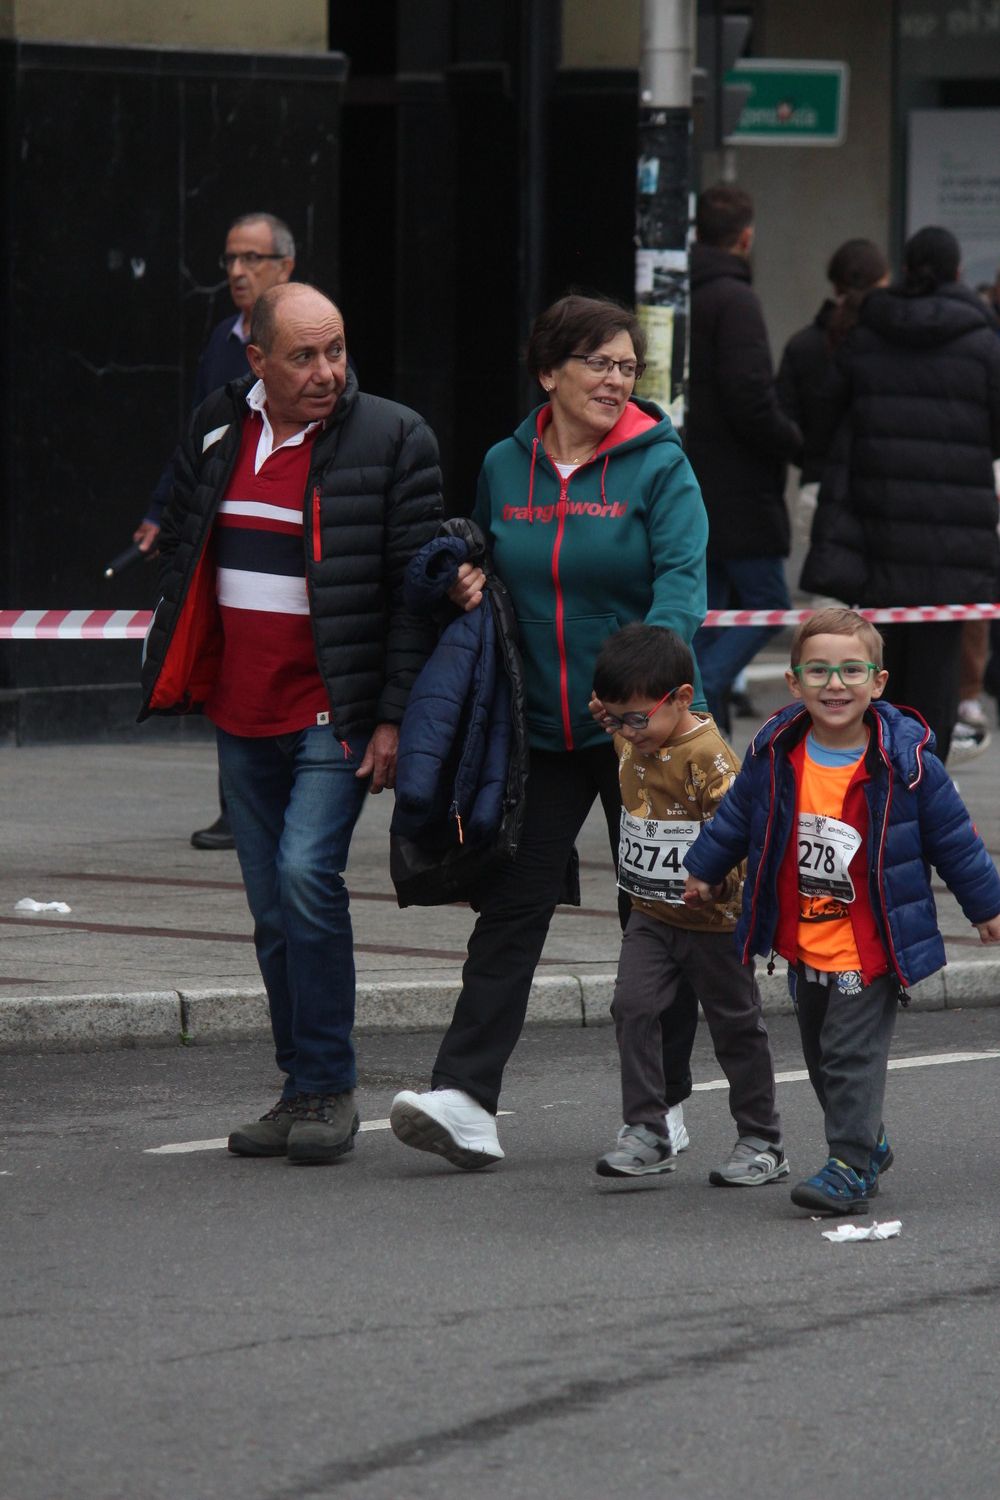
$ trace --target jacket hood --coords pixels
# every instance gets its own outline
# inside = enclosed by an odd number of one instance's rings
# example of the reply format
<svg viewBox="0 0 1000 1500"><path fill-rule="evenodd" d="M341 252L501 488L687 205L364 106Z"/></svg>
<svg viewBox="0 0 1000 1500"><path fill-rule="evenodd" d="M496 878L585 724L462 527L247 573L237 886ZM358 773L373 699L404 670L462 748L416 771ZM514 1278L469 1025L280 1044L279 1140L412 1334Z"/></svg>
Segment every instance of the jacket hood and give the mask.
<svg viewBox="0 0 1000 1500"><path fill-rule="evenodd" d="M862 304L859 321L889 342L910 348L931 348L946 344L966 334L985 328L995 330L994 320L975 294L959 282L939 288L935 293L919 296L906 296L899 287L874 290Z"/></svg>
<svg viewBox="0 0 1000 1500"><path fill-rule="evenodd" d="M918 711L875 700L864 717L871 732L870 750L877 746L906 785L913 788L923 777L923 753L935 750L935 736ZM779 738L783 738L786 749L790 749L806 735L811 721L804 706L797 702L788 705L771 716L755 735L748 752L752 756L764 756Z"/></svg>
<svg viewBox="0 0 1000 1500"><path fill-rule="evenodd" d="M680 439L669 418L655 402L632 396L619 421L597 448L595 458L602 458L607 453L628 445L630 450L656 443L669 442L681 447ZM532 411L515 430L514 439L530 453L546 422L549 405L545 403Z"/></svg>
<svg viewBox="0 0 1000 1500"><path fill-rule="evenodd" d="M737 279L748 283L752 283L752 270L748 260L725 249L696 242L691 246L690 259L690 277L692 290L709 282L723 278Z"/></svg>

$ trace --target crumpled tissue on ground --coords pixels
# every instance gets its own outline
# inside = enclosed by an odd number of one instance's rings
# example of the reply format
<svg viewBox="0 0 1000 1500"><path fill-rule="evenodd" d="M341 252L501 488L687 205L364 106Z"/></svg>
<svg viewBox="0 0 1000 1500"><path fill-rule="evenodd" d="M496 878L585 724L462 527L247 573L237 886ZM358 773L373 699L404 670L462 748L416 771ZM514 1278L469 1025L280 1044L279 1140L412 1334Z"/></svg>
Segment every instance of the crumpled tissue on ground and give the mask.
<svg viewBox="0 0 1000 1500"><path fill-rule="evenodd" d="M71 912L71 907L64 902L58 901L41 903L30 898L23 898L16 903L15 910L34 913L47 912L54 912L66 914Z"/></svg>
<svg viewBox="0 0 1000 1500"><path fill-rule="evenodd" d="M834 1230L823 1231L823 1237L834 1243L868 1240L883 1240L900 1235L902 1221L887 1221L880 1223L876 1221L870 1226L862 1226L854 1224L841 1224Z"/></svg>

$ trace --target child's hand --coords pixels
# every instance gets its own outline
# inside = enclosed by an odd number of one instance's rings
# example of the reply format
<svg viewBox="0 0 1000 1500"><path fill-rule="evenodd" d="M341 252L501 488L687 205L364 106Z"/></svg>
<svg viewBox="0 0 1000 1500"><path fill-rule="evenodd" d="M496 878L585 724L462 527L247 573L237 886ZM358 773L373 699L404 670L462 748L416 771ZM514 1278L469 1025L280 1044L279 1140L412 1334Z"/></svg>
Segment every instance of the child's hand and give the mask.
<svg viewBox="0 0 1000 1500"><path fill-rule="evenodd" d="M1000 913L988 922L975 924L979 933L982 944L1000 942Z"/></svg>
<svg viewBox="0 0 1000 1500"><path fill-rule="evenodd" d="M703 904L707 904L718 899L724 887L720 884L713 886L688 874L682 898L684 904L690 907L697 907Z"/></svg>

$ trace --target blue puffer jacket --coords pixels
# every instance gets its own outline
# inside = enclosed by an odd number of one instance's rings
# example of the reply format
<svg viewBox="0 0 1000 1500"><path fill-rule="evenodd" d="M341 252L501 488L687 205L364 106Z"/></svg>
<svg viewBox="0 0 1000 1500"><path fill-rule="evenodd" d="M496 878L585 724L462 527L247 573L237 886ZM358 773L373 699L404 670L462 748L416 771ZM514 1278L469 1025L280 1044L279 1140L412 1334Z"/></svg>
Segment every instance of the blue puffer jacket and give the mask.
<svg viewBox="0 0 1000 1500"><path fill-rule="evenodd" d="M476 846L494 835L501 821L511 735L510 685L497 667L496 627L486 598L474 610L457 616L443 632L436 647L414 683L402 725L397 761L394 830L417 840L455 820L455 837ZM407 570L404 596L409 609L424 611L440 602L457 577L458 566L467 560L468 547L461 538L450 536L431 541L412 559Z"/></svg>
<svg viewBox="0 0 1000 1500"><path fill-rule="evenodd" d="M478 887L495 861L515 852L523 819L528 760L523 674L516 642L516 623L506 588L491 571L482 533L470 520L456 519L444 523L444 534L428 544L410 560L405 579L405 602L415 614L439 612L443 603L451 617L412 688L400 732L394 811L390 832L390 872L400 905L432 905L466 899L476 906ZM462 562L481 562L488 574L483 601L473 611L458 613L445 600Z"/></svg>
<svg viewBox="0 0 1000 1500"><path fill-rule="evenodd" d="M928 874L931 864L956 897L970 923L982 923L1000 914L1000 877L947 772L932 751L933 735L917 715L877 700L865 716L871 732L866 764L871 777L864 788L869 820L867 835L868 892L873 914L893 970L903 985L913 984L938 970L947 962ZM807 732L812 722L801 703L780 710L757 732L736 781L711 822L705 825L685 861L688 872L713 885L744 857L749 858L743 909L736 937L743 961L771 953L778 924L778 873L793 833L796 787L789 754Z"/></svg>

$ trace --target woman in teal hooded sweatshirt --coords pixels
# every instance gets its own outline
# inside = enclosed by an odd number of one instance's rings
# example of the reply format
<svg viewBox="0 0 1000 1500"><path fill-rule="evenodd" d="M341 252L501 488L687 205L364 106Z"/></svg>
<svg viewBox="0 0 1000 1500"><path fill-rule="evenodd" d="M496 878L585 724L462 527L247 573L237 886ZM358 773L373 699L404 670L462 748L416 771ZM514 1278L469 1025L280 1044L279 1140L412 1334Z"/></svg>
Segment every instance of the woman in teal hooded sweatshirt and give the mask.
<svg viewBox="0 0 1000 1500"><path fill-rule="evenodd" d="M515 856L484 881L454 1019L440 1047L429 1093L402 1092L392 1104L392 1129L405 1143L441 1154L460 1167L480 1167L503 1158L495 1123L503 1071L523 1026L531 983L579 831L598 795L605 809L613 853L617 853L620 807L617 761L608 737L589 711L594 661L605 639L632 620L672 628L689 644L706 610L705 556L708 525L699 487L670 420L654 403L633 396L644 365L645 335L633 312L609 300L568 295L535 319L526 361L548 398L510 437L487 452L473 516L487 537L494 569L508 589L516 612L525 677L531 758L522 839ZM450 596L461 609L475 608L481 600L485 574L466 563ZM699 683L695 707L705 707Z"/></svg>

